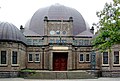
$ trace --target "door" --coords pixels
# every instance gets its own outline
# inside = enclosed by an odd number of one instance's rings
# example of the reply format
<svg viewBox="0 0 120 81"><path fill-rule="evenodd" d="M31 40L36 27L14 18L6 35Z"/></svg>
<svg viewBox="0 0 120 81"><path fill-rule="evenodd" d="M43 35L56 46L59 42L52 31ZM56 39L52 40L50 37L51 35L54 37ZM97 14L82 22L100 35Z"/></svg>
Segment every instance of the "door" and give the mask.
<svg viewBox="0 0 120 81"><path fill-rule="evenodd" d="M53 70L56 71L66 71L67 69L67 62L68 54L66 53L54 53L53 56Z"/></svg>

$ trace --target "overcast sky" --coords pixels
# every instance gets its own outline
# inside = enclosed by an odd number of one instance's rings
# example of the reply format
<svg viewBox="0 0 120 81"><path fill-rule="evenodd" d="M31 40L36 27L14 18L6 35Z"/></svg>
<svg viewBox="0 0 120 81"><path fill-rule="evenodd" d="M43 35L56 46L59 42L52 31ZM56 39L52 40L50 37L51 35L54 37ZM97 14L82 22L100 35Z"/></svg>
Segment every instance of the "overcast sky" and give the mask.
<svg viewBox="0 0 120 81"><path fill-rule="evenodd" d="M24 26L26 22L30 19L35 12L36 11L40 8L52 5L53 4L57 3L70 7L74 8L80 12L84 18L88 23L91 27L93 25L91 24L98 21L98 19L96 15L96 11L99 11L103 9L104 7L104 5L107 1L108 3L112 1L113 0L0 0L0 21L3 21L12 23L19 28L20 25L23 25Z"/></svg>

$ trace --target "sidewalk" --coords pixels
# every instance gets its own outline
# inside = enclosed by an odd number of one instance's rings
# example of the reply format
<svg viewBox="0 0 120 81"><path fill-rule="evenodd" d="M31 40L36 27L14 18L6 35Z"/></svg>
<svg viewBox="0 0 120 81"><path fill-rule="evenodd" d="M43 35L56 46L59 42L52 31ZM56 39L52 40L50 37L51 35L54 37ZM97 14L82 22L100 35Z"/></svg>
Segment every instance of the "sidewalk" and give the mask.
<svg viewBox="0 0 120 81"><path fill-rule="evenodd" d="M120 78L106 78L92 79L69 79L71 80L67 79L62 79L56 80L58 79L46 80L41 79L43 80L37 79L30 79L16 78L0 78L0 81L120 81Z"/></svg>

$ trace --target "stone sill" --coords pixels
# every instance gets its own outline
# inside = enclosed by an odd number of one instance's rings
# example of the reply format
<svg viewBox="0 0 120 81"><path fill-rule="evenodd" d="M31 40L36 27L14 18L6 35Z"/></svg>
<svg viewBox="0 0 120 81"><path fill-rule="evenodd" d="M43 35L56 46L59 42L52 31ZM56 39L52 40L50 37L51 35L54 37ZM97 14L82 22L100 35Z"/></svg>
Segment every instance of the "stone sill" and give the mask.
<svg viewBox="0 0 120 81"><path fill-rule="evenodd" d="M15 67L19 67L19 64L13 64L10 66Z"/></svg>
<svg viewBox="0 0 120 81"><path fill-rule="evenodd" d="M40 63L40 61L35 61L35 63Z"/></svg>
<svg viewBox="0 0 120 81"><path fill-rule="evenodd" d="M33 63L33 61L28 61L28 63Z"/></svg>
<svg viewBox="0 0 120 81"><path fill-rule="evenodd" d="M114 64L113 67L120 67L119 63L118 65L116 65Z"/></svg>
<svg viewBox="0 0 120 81"><path fill-rule="evenodd" d="M5 67L3 66L7 66L7 64L0 64L0 66Z"/></svg>
<svg viewBox="0 0 120 81"><path fill-rule="evenodd" d="M107 63L106 65L102 65L102 67L109 67L109 65Z"/></svg>

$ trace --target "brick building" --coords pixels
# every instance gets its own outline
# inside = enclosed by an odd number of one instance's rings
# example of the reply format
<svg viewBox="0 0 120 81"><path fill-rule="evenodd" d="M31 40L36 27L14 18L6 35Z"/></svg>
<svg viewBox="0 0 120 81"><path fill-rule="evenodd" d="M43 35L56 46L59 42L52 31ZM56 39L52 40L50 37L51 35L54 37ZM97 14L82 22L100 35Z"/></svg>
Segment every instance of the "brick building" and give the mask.
<svg viewBox="0 0 120 81"><path fill-rule="evenodd" d="M50 7L41 8L34 13L30 20L26 23L25 27L21 26L20 25L20 30L19 30L12 24L5 22L0 22L0 71L19 71L19 70L28 68L29 69L39 70L56 71L69 71L84 70L88 71L89 70L93 70L101 71L103 76L110 76L115 72L117 71L116 75L119 75L120 65L120 61L119 50L120 46L118 45L114 46L112 50L112 56L110 56L110 55L107 51L103 53L102 54L97 51L91 51L93 50L91 42L92 38L94 35L94 28L92 27L91 29L80 13L76 10L59 4L54 4L56 5L48 6ZM113 69L109 69L111 64L112 68Z"/></svg>

